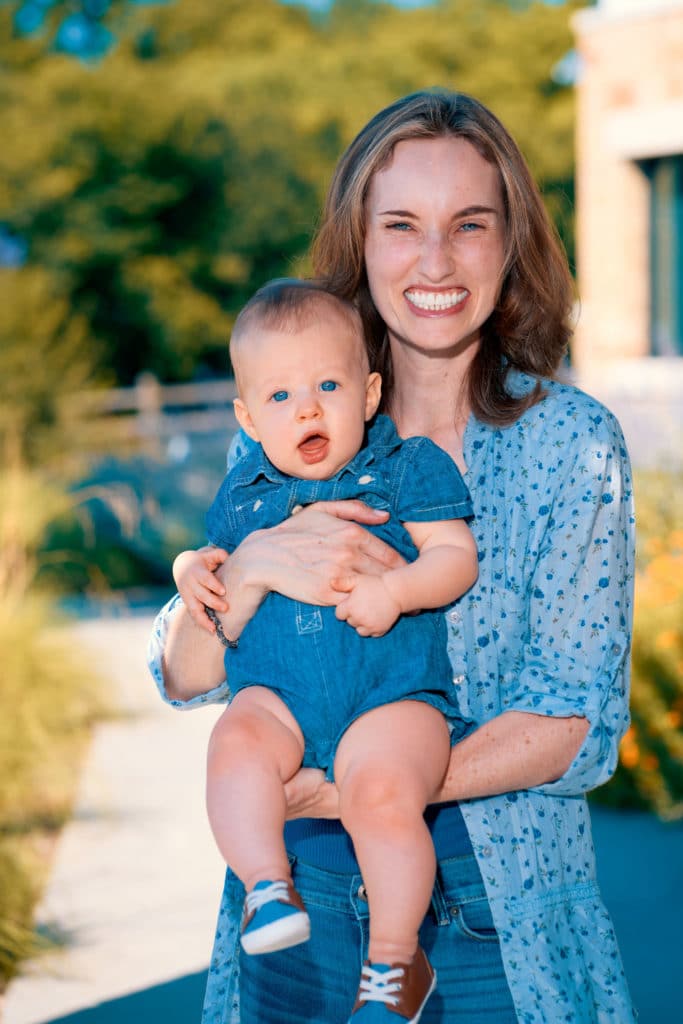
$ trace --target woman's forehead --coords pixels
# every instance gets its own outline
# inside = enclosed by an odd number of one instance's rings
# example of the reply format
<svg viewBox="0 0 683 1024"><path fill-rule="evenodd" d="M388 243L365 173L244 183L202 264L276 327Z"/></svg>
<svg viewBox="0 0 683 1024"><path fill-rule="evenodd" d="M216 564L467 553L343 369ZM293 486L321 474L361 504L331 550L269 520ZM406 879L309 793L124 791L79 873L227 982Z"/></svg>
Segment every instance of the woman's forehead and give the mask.
<svg viewBox="0 0 683 1024"><path fill-rule="evenodd" d="M441 201L449 203L456 201L461 206L482 205L498 208L502 203L502 191L500 177L497 167L485 159L468 140L454 136L440 136L435 138L403 140L397 143L387 163L376 171L369 182L368 205L376 213L393 213L410 212L400 204L431 204Z"/></svg>

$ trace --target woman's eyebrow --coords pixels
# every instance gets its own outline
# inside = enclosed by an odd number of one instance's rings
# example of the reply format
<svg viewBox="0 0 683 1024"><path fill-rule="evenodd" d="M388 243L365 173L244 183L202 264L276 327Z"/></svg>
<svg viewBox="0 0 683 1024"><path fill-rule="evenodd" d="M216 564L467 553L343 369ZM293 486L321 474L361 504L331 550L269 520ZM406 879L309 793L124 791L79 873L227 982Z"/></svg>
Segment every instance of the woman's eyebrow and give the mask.
<svg viewBox="0 0 683 1024"><path fill-rule="evenodd" d="M453 215L453 219L457 219L465 216L469 216L485 214L492 214L499 215L501 211L492 207L478 204L474 204L457 212ZM413 217L418 216L414 212L407 210L385 210L383 211L378 211L378 216Z"/></svg>

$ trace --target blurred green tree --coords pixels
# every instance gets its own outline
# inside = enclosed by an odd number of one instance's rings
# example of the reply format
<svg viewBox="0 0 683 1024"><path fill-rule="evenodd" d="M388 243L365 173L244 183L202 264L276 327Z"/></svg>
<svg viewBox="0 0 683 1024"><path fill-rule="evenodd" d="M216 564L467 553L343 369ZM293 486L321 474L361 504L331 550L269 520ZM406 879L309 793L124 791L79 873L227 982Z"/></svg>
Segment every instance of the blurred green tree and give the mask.
<svg viewBox="0 0 683 1024"><path fill-rule="evenodd" d="M400 10L389 4L338 0L326 18L314 18L304 9L274 1L179 2L143 8L127 3L125 28L116 47L94 66L48 50L39 36L16 37L9 8L0 8L0 56L5 72L0 85L0 132L14 142L0 151L0 224L7 253L49 276L66 304L65 322L85 331L96 371L106 380L128 384L143 367L170 381L226 368L226 340L234 315L247 296L269 276L305 269L307 248L327 181L341 148L372 113L401 94L435 84L475 93L497 111L519 140L543 186L551 210L571 248L569 206L572 188L572 90L553 83L552 68L570 46L569 9L537 4L518 12L501 0L448 0L422 9ZM10 335L0 333L0 346L18 344Z"/></svg>

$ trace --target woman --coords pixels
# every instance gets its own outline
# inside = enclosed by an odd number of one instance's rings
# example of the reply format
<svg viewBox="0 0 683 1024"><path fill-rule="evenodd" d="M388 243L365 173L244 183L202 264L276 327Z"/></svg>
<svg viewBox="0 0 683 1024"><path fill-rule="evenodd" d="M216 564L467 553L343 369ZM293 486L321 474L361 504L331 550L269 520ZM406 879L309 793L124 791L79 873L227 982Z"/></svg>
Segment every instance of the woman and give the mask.
<svg viewBox="0 0 683 1024"><path fill-rule="evenodd" d="M598 891L585 792L607 780L616 766L618 741L628 725L627 694L633 544L629 466L619 426L595 400L553 379L566 349L572 289L565 261L520 151L498 120L478 102L463 95L431 92L405 97L375 116L341 156L314 249L316 269L342 295L356 300L367 324L370 349L384 380L385 406L403 437L425 434L449 452L465 475L474 501L480 564L479 582L447 615L450 654L459 701L478 727L452 749L449 771L429 820L439 860L437 884L420 940L440 979L421 1019L432 1024L625 1022L635 1020L612 927ZM367 900L352 855L338 822L335 792L314 773L302 771L291 786L288 843L296 885L312 915L312 940L288 954L239 962L236 945L240 888L228 876L207 992L204 1024L346 1021L367 939ZM350 573L394 564L392 555L362 527L373 515L358 502L309 507L276 529L252 536L232 555L223 574L231 609L222 617L227 634L235 636L270 589L302 601L334 604ZM219 643L198 631L177 601L161 613L156 632L156 674L168 700L189 705L228 698Z"/></svg>

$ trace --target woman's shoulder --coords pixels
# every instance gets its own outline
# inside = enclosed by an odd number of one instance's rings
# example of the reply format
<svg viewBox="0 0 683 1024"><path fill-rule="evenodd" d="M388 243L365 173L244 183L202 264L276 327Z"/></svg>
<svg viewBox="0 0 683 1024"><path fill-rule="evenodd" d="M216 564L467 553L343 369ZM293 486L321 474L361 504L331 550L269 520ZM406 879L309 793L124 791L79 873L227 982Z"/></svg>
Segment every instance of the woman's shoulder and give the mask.
<svg viewBox="0 0 683 1024"><path fill-rule="evenodd" d="M617 418L601 401L567 381L546 379L541 381L542 397L523 414L515 425L522 431L530 433L537 439L553 444L559 441L589 441L614 445L625 449L623 435Z"/></svg>

